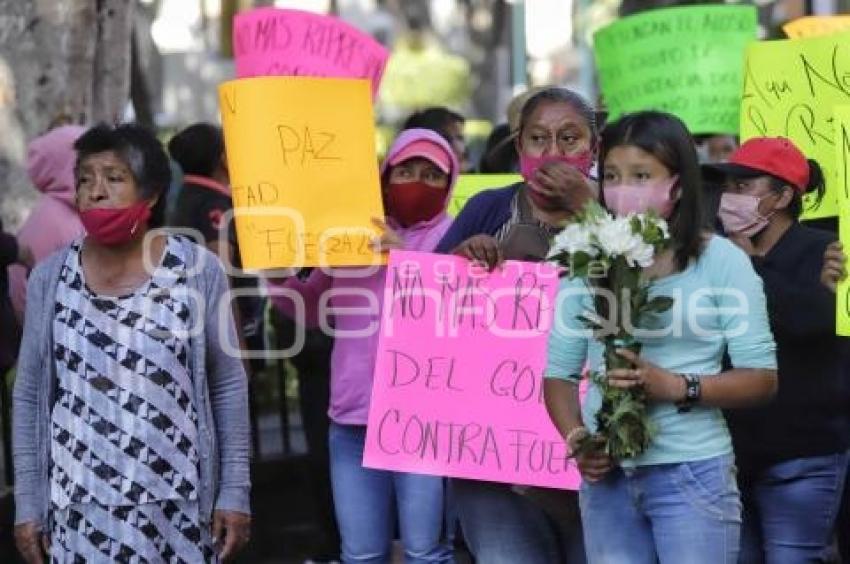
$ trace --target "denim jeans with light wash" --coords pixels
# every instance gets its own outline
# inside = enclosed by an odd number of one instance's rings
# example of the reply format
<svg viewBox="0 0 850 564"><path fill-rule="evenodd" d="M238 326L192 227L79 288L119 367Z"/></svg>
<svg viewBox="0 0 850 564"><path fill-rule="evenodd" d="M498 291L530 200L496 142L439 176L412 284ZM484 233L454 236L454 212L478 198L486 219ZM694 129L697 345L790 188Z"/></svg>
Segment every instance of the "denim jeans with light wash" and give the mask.
<svg viewBox="0 0 850 564"><path fill-rule="evenodd" d="M483 564L585 564L580 522L574 492L541 489L521 495L511 485L479 481L452 479L452 487L465 541L476 561ZM559 504L558 512L549 513L544 506L543 501L548 505Z"/></svg>
<svg viewBox="0 0 850 564"><path fill-rule="evenodd" d="M342 558L344 563L367 563L382 564L391 562L391 548L397 521L407 564L453 563L453 555L444 538L444 491L443 478L439 477L371 469L362 466L366 432L365 426L331 424L329 441L332 485L336 513L342 540Z"/></svg>
<svg viewBox="0 0 850 564"><path fill-rule="evenodd" d="M733 456L729 454L700 461L644 466L633 469L614 468L604 479L594 483L584 483L579 493L588 562L592 564L735 564L738 558L741 522L741 504Z"/></svg>
<svg viewBox="0 0 850 564"><path fill-rule="evenodd" d="M791 564L827 561L848 466L848 452L789 460L771 466L741 485L744 504L744 524L742 534L741 564Z"/></svg>

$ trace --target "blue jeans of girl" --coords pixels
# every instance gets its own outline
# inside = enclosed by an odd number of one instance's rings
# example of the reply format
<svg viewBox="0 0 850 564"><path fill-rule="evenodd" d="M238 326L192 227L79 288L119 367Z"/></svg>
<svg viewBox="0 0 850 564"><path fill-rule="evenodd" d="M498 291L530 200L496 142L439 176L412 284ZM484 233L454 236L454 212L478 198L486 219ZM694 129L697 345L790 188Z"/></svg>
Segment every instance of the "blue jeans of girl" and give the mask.
<svg viewBox="0 0 850 564"><path fill-rule="evenodd" d="M646 466L630 469L615 468L600 482L583 484L579 496L584 530L587 559L590 564L655 564L735 564L738 558L742 509L733 458L730 454L698 461Z"/></svg>

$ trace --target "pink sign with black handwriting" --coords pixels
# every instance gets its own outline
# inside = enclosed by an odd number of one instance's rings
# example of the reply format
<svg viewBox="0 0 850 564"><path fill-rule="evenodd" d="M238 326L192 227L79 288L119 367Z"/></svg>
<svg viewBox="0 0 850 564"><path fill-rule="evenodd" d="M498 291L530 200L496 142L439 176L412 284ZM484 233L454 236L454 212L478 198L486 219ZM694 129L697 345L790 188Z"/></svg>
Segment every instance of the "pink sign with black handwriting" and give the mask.
<svg viewBox="0 0 850 564"><path fill-rule="evenodd" d="M389 259L384 306L364 458L366 467L564 489L578 489L580 477L563 440L549 419L543 400L543 380L548 334L552 322L559 277L552 265L509 262L491 274L459 257L410 252L393 252Z"/></svg>

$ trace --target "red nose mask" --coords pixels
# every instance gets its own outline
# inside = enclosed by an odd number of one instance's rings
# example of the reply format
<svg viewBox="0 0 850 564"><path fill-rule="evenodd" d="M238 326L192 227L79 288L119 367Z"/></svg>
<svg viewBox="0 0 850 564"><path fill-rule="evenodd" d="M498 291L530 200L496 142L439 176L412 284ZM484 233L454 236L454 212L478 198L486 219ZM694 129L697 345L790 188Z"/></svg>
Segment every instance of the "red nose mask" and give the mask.
<svg viewBox="0 0 850 564"><path fill-rule="evenodd" d="M388 209L390 215L404 227L409 227L417 223L430 221L444 210L447 193L446 188L437 188L421 182L409 182L407 183L390 184L387 191Z"/></svg>
<svg viewBox="0 0 850 564"><path fill-rule="evenodd" d="M151 213L148 202L143 200L135 204L124 208L94 208L80 212L80 219L88 234L95 241L103 245L118 245L126 243L133 239L142 227L146 225Z"/></svg>

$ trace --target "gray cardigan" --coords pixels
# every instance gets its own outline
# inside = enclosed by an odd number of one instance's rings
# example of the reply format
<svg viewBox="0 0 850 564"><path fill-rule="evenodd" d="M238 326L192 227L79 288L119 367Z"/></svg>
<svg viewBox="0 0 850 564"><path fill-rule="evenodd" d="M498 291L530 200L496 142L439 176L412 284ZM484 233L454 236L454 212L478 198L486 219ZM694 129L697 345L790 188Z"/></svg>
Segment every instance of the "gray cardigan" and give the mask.
<svg viewBox="0 0 850 564"><path fill-rule="evenodd" d="M222 299L228 289L228 282L219 259L207 250L183 238L179 238L186 251L193 328L202 319L203 330L194 332L190 338L194 394L198 415L200 467L199 501L202 519L209 523L213 510L228 510L249 513L250 475L250 433L246 374L239 358L227 354L222 342L237 344L230 303ZM16 524L37 521L46 529L49 502L48 464L50 449L49 420L55 397L56 378L52 334L55 297L61 268L65 261L70 246L55 253L40 263L33 271L28 282L24 332L17 368L13 397L13 444L15 479ZM200 297L193 300L191 292Z"/></svg>

